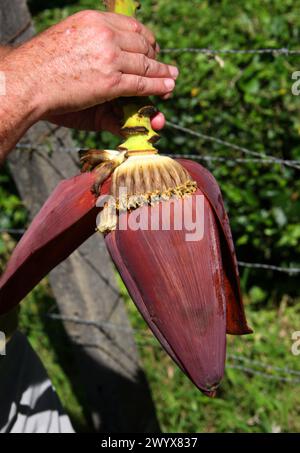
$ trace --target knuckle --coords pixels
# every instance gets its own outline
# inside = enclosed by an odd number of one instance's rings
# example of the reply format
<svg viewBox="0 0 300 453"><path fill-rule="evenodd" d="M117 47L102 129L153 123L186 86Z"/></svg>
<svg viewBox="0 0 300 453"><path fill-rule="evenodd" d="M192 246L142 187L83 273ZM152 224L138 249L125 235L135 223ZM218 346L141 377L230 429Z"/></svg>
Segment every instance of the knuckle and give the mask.
<svg viewBox="0 0 300 453"><path fill-rule="evenodd" d="M156 58L156 54L155 51L151 45L149 45L148 48L148 57L154 59Z"/></svg>
<svg viewBox="0 0 300 453"><path fill-rule="evenodd" d="M104 52L104 60L107 64L111 65L111 64L115 63L118 58L118 53L117 49L111 46L109 47L107 47Z"/></svg>
<svg viewBox="0 0 300 453"><path fill-rule="evenodd" d="M140 35L139 38L142 46L145 52L146 52L148 48L148 44L147 41L143 35Z"/></svg>
<svg viewBox="0 0 300 453"><path fill-rule="evenodd" d="M120 84L121 80L122 74L121 72L113 72L109 77L108 84L108 88L111 89L115 88L116 87Z"/></svg>
<svg viewBox="0 0 300 453"><path fill-rule="evenodd" d="M151 46L144 36L141 35L141 39L142 45L145 55L150 56L152 55L151 51L152 47Z"/></svg>
<svg viewBox="0 0 300 453"><path fill-rule="evenodd" d="M144 55L143 54L142 60L142 64L143 74L147 76L149 74L151 67L150 60Z"/></svg>
<svg viewBox="0 0 300 453"><path fill-rule="evenodd" d="M144 93L146 87L145 85L145 81L143 77L142 76L138 76L137 78L136 85L136 91L139 95L140 94Z"/></svg>
<svg viewBox="0 0 300 453"><path fill-rule="evenodd" d="M99 12L92 10L87 10L89 9L82 11L77 13L77 17L81 19L81 20L89 23L99 18Z"/></svg>
<svg viewBox="0 0 300 453"><path fill-rule="evenodd" d="M156 43L156 39L155 36L153 32L147 28L149 41L153 47Z"/></svg>
<svg viewBox="0 0 300 453"><path fill-rule="evenodd" d="M141 24L134 18L130 18L128 19L130 24L130 25L133 32L140 32L142 28Z"/></svg>
<svg viewBox="0 0 300 453"><path fill-rule="evenodd" d="M115 33L112 29L107 26L103 26L102 28L101 26L101 32L100 30L99 36L101 40L102 41L106 42L110 42L114 39L115 35Z"/></svg>

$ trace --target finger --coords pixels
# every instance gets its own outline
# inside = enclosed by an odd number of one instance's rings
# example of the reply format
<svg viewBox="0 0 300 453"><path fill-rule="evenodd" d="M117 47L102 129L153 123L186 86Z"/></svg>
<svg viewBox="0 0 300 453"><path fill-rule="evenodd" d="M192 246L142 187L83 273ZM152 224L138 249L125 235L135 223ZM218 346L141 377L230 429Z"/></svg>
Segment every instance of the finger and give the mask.
<svg viewBox="0 0 300 453"><path fill-rule="evenodd" d="M171 98L173 94L171 93L172 92L168 93L160 97L164 100L167 100Z"/></svg>
<svg viewBox="0 0 300 453"><path fill-rule="evenodd" d="M156 51L146 39L144 36L131 32L119 32L117 37L117 41L120 48L124 51L135 53L143 54L148 56L148 57L153 59L156 58Z"/></svg>
<svg viewBox="0 0 300 453"><path fill-rule="evenodd" d="M152 127L154 130L158 130L162 129L165 125L166 122L165 117L161 112L159 112L151 119L151 123Z"/></svg>
<svg viewBox="0 0 300 453"><path fill-rule="evenodd" d="M110 13L105 14L106 19L112 26L120 31L121 30L126 31L130 31L135 33L139 33L145 37L152 47L156 48L156 40L154 35L152 31L146 27L140 22L134 18L125 16L120 14Z"/></svg>
<svg viewBox="0 0 300 453"><path fill-rule="evenodd" d="M171 78L152 78L129 74L122 74L119 84L116 88L116 92L115 96L148 96L155 95L162 96L168 93L172 92L175 86L175 81Z"/></svg>
<svg viewBox="0 0 300 453"><path fill-rule="evenodd" d="M178 75L178 69L174 66L168 65L149 58L145 55L126 52L122 52L119 57L117 62L118 70L125 74L129 74L138 75L146 77L153 77L155 78L160 77L171 78L176 79Z"/></svg>

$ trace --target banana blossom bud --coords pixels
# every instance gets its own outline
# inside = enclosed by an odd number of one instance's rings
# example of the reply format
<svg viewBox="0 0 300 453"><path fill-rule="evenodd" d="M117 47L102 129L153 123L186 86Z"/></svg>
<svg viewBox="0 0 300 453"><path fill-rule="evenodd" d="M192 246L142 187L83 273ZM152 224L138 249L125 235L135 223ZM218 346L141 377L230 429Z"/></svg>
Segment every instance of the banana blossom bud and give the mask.
<svg viewBox="0 0 300 453"><path fill-rule="evenodd" d="M127 119L122 129L127 140L115 151L90 150L81 154L82 174L61 182L50 196L16 247L0 281L0 316L15 307L46 274L69 255L94 232L96 223L98 230L105 234L105 242L113 260L134 302L152 331L166 351L199 389L209 396L214 395L224 373L226 350L226 333L240 335L250 333L245 316L240 289L237 263L229 223L218 184L210 173L198 163L183 159L175 160L158 154L152 144L158 139L149 122L154 109L148 106L138 109L134 106L127 111Z"/></svg>

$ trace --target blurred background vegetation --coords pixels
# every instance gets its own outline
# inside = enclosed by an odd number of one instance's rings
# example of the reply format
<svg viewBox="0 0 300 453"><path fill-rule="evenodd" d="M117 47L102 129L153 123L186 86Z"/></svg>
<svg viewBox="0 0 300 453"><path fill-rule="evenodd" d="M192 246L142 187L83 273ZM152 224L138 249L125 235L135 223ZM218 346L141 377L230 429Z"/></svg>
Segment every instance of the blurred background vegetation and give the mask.
<svg viewBox="0 0 300 453"><path fill-rule="evenodd" d="M264 364L300 370L300 358L291 354L292 332L300 329L299 277L275 272L240 268L241 280L250 324L256 333L246 337L228 338L229 354L226 376L217 399L211 400L200 394L169 359L148 331L121 284L131 320L137 330L136 337L143 365L151 387L162 429L166 432L273 432L300 431L300 377L256 364L257 360ZM175 94L171 100L158 102L159 107L170 121L269 155L285 159L300 159L300 128L299 99L291 93L292 73L300 68L300 56L258 55L220 55L216 57L186 52L162 55L161 60L179 65L180 73ZM228 162L207 162L203 163L219 181L230 218L239 260L266 263L286 267L300 267L300 188L299 171L278 164L240 163L228 159ZM300 49L300 16L293 0L247 0L243 2L236 0L189 1L185 0L143 0L139 18L154 30L161 48L184 47L206 47L214 49L281 48ZM41 357L58 392L77 429L83 431L91 430L90 419L80 395L83 389L74 389L72 375L74 371L67 338L57 321L45 321L44 313L56 307L46 279L28 297L21 310L21 327ZM246 157L235 150L165 128L159 147L161 151L167 153L185 153L231 158ZM100 0L28 0L36 28L40 31L79 10L99 7ZM0 228L25 228L28 224L28 216L6 167L0 174ZM75 133L79 146L115 146L119 141L109 134ZM18 238L18 234L1 233L0 238L0 262L2 270ZM253 361L234 359L235 354Z"/></svg>

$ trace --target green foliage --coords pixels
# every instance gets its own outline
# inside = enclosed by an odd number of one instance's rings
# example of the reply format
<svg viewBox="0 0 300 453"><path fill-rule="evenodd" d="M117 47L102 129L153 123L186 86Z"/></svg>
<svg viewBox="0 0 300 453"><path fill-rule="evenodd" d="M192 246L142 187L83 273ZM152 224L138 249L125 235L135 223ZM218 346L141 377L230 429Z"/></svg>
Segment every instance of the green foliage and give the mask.
<svg viewBox="0 0 300 453"><path fill-rule="evenodd" d="M0 173L0 229L19 228L23 228L27 220L27 213L25 207L24 207L20 198L17 194L12 178L10 176L8 168L4 167ZM4 269L5 264L15 244L11 236L6 233L0 234L0 272Z"/></svg>
<svg viewBox="0 0 300 453"><path fill-rule="evenodd" d="M3 170L0 175L0 206L1 210L0 223L0 228L8 228L12 225L16 228L20 227L21 229L24 225L27 219L27 214L22 202L19 197L15 192L15 188L9 174L8 170Z"/></svg>
<svg viewBox="0 0 300 453"><path fill-rule="evenodd" d="M223 66L218 58L184 52L177 54L162 54L161 59L179 66L181 72L173 98L165 102L161 100L156 101L169 120L202 132L260 152L286 159L300 159L299 136L300 132L299 99L291 93L293 71L299 70L299 56L249 55L221 55ZM152 336L147 336L145 325L129 300L128 309L133 324L145 334L136 334L142 359L151 387L163 431L202 432L247 432L300 431L299 408L300 399L296 384L279 382L229 367L218 398L210 400L199 393L160 348ZM300 266L300 188L299 171L279 165L244 164L214 162L207 165L220 184L230 218L239 260L277 264L279 266ZM224 0L198 1L174 0L143 0L139 18L154 30L161 47L256 48L275 47L300 48L300 16L293 0L248 0L243 2ZM299 286L297 278L266 271L244 269L241 276L250 322L255 331L254 335L240 338L229 338L229 353L241 355L270 364L300 369L299 359L291 354L291 333L299 328ZM42 318L39 307L45 303L45 290L42 284L35 290L22 310L22 327L42 357L66 408L84 430L87 426L80 396L75 398L69 378L70 374L61 364L68 362L67 349L61 335L53 335ZM235 150L173 131L165 128L159 147L162 152L187 153L235 158L244 156ZM36 29L40 31L73 13L88 8L97 8L101 0L46 1L30 0L29 4L34 14ZM27 217L8 172L4 169L1 174L0 204L1 208L0 227L19 228L26 225ZM76 133L75 136L81 146L115 147L119 140L107 133L99 134ZM2 268L15 242L12 236L2 234L0 238L0 263ZM35 311L37 315L36 322L31 316ZM229 359L228 363L240 364Z"/></svg>

